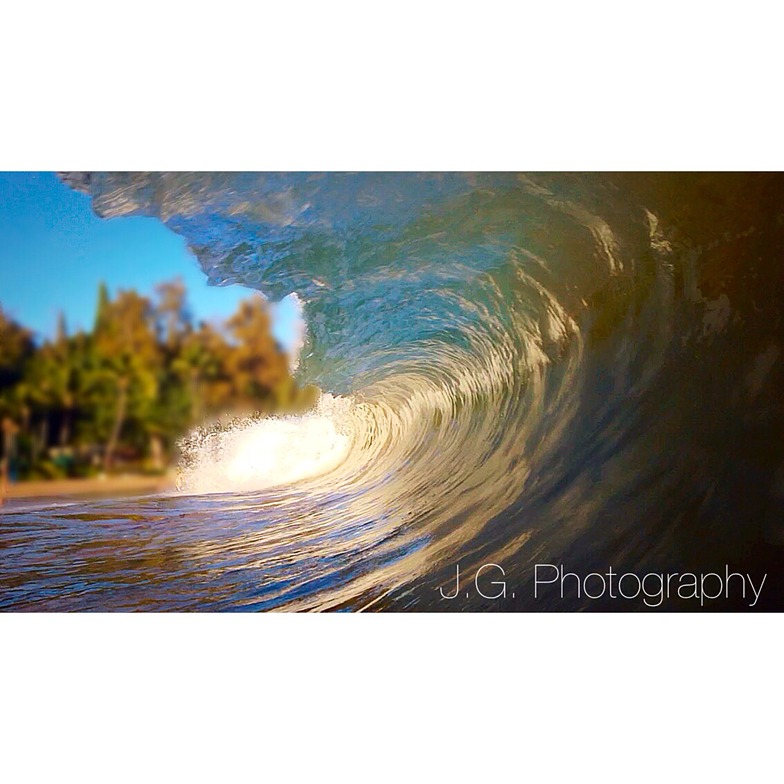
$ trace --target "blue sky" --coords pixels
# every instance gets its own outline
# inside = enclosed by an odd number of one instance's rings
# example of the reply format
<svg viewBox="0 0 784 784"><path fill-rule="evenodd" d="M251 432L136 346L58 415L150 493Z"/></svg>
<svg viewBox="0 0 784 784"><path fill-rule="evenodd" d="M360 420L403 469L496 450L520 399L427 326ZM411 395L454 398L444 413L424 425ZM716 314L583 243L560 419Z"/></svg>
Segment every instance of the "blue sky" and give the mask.
<svg viewBox="0 0 784 784"><path fill-rule="evenodd" d="M151 295L157 283L179 277L186 283L191 310L197 320L226 317L234 311L239 300L250 295L251 291L239 286L209 287L194 257L188 252L182 239L153 218L131 217L102 220L93 214L88 196L71 190L52 173L0 172L0 303L8 314L46 338L54 333L58 310L65 313L70 330L92 327L99 281L105 281L113 295L118 288L132 288Z"/></svg>

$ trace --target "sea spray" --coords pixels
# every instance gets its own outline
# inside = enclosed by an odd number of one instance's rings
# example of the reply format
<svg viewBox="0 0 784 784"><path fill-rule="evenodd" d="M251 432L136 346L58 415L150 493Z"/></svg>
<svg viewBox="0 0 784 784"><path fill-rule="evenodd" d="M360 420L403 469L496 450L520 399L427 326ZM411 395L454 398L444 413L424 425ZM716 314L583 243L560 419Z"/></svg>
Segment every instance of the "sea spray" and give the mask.
<svg viewBox="0 0 784 784"><path fill-rule="evenodd" d="M305 414L275 417L244 417L224 426L195 429L178 444L183 455L178 480L178 489L185 493L247 492L296 483L328 472L341 463L349 452L352 439L347 423L350 400L326 394L322 396L316 409Z"/></svg>

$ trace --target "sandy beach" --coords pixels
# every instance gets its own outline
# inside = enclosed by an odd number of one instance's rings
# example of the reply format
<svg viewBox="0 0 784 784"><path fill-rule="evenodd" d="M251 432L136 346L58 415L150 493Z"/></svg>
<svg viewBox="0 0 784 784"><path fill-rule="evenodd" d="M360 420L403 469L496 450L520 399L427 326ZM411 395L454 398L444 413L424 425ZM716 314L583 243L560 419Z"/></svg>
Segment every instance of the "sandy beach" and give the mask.
<svg viewBox="0 0 784 784"><path fill-rule="evenodd" d="M128 475L82 479L23 481L8 485L5 498L9 500L36 498L54 498L115 496L119 497L133 495L162 492L173 489L175 484L173 475L160 476Z"/></svg>

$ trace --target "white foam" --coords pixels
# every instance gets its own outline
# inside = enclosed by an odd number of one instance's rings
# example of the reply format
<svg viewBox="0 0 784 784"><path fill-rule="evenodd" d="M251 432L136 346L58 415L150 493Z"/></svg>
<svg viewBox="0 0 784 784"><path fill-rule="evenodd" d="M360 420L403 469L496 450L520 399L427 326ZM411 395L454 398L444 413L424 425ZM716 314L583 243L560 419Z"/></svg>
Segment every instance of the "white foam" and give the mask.
<svg viewBox="0 0 784 784"><path fill-rule="evenodd" d="M181 443L185 458L178 485L182 491L195 494L226 492L252 491L291 484L319 476L332 470L343 462L351 448L352 437L342 426L350 401L324 394L315 412L300 416L244 420L223 431L208 433L195 432Z"/></svg>

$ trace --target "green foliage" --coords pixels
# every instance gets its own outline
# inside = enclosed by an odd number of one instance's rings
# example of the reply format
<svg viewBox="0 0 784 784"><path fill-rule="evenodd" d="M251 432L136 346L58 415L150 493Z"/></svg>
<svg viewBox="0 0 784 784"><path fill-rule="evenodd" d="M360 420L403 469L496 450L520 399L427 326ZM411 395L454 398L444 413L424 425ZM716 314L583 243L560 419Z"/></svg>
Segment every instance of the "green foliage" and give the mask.
<svg viewBox="0 0 784 784"><path fill-rule="evenodd" d="M255 413L259 415L302 411L315 404L320 393L314 386L300 389L290 374L288 359L271 336L269 310L260 295L248 298L225 324L193 323L183 283L177 280L158 285L154 301L133 291L119 291L112 300L104 283L100 287L93 331L69 335L63 318L59 318L56 338L37 347L30 332L0 311L0 417L9 422L1 453L9 453L28 476L82 475L90 471L127 467L161 470L172 456L175 441L190 428L220 416Z"/></svg>
<svg viewBox="0 0 784 784"><path fill-rule="evenodd" d="M15 388L22 380L24 366L34 352L34 346L31 333L23 327L12 320L0 309L0 415L12 415L20 413L21 400L18 392Z"/></svg>

